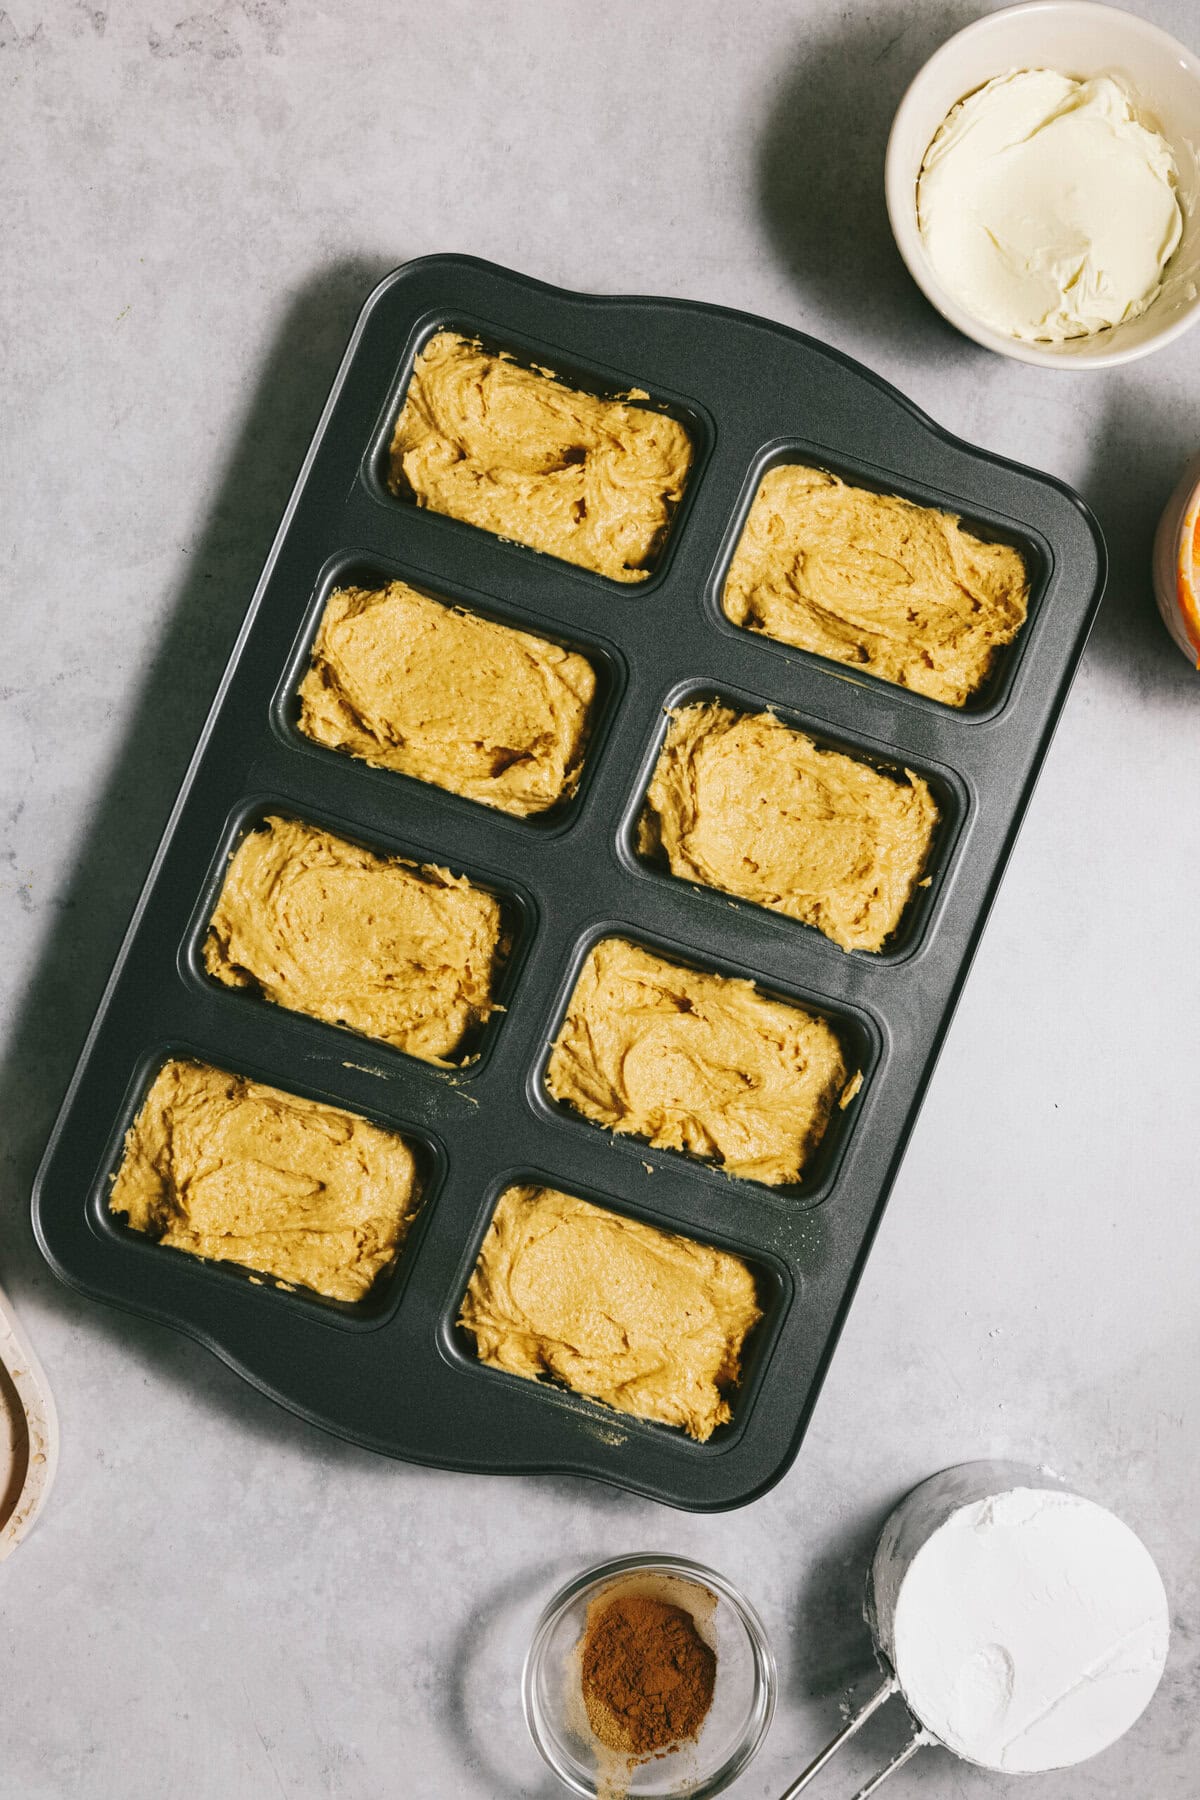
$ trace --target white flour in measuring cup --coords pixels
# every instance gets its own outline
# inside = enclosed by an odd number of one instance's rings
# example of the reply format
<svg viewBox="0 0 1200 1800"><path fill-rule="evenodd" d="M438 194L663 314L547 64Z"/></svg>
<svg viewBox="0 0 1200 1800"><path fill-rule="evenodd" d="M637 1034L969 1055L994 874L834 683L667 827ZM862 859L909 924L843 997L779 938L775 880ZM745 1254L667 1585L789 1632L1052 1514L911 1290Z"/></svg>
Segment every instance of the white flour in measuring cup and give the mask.
<svg viewBox="0 0 1200 1800"><path fill-rule="evenodd" d="M1057 1486L1035 1471L1008 1464L974 1463L946 1471L921 1484L895 1511L884 1528L872 1566L867 1612L878 1641L909 1708L927 1732L969 1762L1006 1773L1043 1771L1075 1765L1107 1748L1135 1722L1158 1686L1168 1650L1168 1603L1158 1569L1137 1535L1107 1509Z"/></svg>

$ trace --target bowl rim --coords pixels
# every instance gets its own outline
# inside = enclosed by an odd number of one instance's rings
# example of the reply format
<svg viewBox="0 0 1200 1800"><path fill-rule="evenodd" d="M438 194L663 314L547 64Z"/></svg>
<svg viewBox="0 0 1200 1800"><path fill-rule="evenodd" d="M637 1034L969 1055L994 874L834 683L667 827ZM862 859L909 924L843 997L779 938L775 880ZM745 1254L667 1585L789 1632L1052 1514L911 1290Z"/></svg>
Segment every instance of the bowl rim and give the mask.
<svg viewBox="0 0 1200 1800"><path fill-rule="evenodd" d="M1193 668L1200 671L1200 616L1191 617L1179 589L1185 579L1200 601L1200 558L1197 554L1197 532L1200 527L1200 451L1188 461L1158 523L1152 554L1153 586L1158 609L1167 632Z"/></svg>
<svg viewBox="0 0 1200 1800"><path fill-rule="evenodd" d="M622 1575L642 1574L674 1576L709 1588L727 1602L743 1626L751 1648L753 1671L753 1698L745 1733L725 1762L707 1778L685 1787L690 1800L710 1800L727 1788L743 1772L759 1750L773 1719L777 1696L777 1672L774 1654L762 1620L750 1602L729 1580L711 1568L687 1558L667 1554L633 1553L591 1565L560 1587L542 1609L532 1634L521 1674L522 1707L529 1735L547 1766L572 1793L594 1800L601 1790L593 1783L585 1784L558 1759L540 1726L540 1707L536 1699L537 1678L550 1637L562 1614L590 1588L601 1586Z"/></svg>
<svg viewBox="0 0 1200 1800"><path fill-rule="evenodd" d="M985 14L945 39L914 74L897 105L887 141L884 163L885 201L893 237L908 272L932 306L958 331L986 349L1031 365L1067 372L1113 368L1128 364L1178 339L1200 319L1200 292L1174 320L1139 343L1118 349L1068 352L1007 336L982 322L955 300L939 282L920 244L914 199L898 156L901 133L917 112L932 71L949 60L963 41L993 34L1001 23L1033 15L1073 17L1083 26L1100 24L1155 45L1192 74L1200 102L1200 57L1157 24L1100 0L1019 0L1013 4Z"/></svg>

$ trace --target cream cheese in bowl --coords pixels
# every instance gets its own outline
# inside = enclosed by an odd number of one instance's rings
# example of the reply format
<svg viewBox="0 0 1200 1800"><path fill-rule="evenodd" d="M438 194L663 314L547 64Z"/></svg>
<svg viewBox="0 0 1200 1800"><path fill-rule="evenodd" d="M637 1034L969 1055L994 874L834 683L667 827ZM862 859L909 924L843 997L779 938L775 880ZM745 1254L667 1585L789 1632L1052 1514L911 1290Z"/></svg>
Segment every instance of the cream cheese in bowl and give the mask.
<svg viewBox="0 0 1200 1800"><path fill-rule="evenodd" d="M1075 371L1115 367L1164 348L1200 321L1200 57L1142 17L1090 0L1030 0L987 13L946 40L915 74L895 113L884 162L887 212L901 257L925 296L952 326L986 349L1029 365Z"/></svg>
<svg viewBox="0 0 1200 1800"><path fill-rule="evenodd" d="M1046 68L1000 74L952 108L928 148L917 186L918 225L930 262L945 287L965 308L991 327L1025 341L1057 343L1114 327L1143 313L1159 293L1165 267L1179 244L1183 227L1175 163L1165 139L1139 118L1131 96L1109 75L1082 81Z"/></svg>

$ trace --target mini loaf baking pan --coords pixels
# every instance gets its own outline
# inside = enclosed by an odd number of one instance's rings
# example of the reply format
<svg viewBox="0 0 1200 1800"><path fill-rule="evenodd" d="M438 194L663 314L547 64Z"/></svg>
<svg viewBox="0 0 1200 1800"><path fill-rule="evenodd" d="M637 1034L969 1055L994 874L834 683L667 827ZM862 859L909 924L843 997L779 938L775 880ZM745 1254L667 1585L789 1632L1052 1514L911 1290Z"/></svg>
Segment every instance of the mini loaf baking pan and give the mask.
<svg viewBox="0 0 1200 1800"><path fill-rule="evenodd" d="M55 1272L85 1293L189 1332L280 1404L348 1440L409 1461L477 1471L581 1473L684 1508L717 1510L748 1502L778 1479L796 1453L1102 591L1106 554L1095 522L1069 488L950 438L878 377L801 333L699 303L573 295L469 258L441 256L401 267L366 300L45 1153L32 1201L37 1239ZM161 1246L127 1228L106 1204L126 1131L163 1061L181 1054L362 1115L407 1137L417 1157L422 1208L393 1269L360 1305L339 1304ZM670 1428L625 1417L555 1385L485 1368L455 1320L498 1196L514 1182L545 1184L742 1256L755 1274L763 1318L749 1339L730 1419L703 1445ZM446 867L498 896L511 939L494 1013L468 1058L446 1068L208 979L198 948L231 852L270 813L325 827L372 852ZM553 1100L543 1086L549 1051L590 947L619 935L687 968L751 978L767 996L797 1002L830 1021L862 1082L796 1184L772 1188L596 1126ZM821 745L927 781L940 811L923 887L884 953L844 952L809 925L673 877L638 850L637 824L671 707L711 697L739 711L771 711ZM686 427L694 452L687 486L645 580L621 583L412 504L386 488L386 454L417 354L434 333L449 327L603 397L641 390ZM976 536L1017 548L1031 578L1028 618L974 702L960 710L734 626L720 611L724 578L762 473L787 460L815 465L857 485L958 514ZM572 798L536 817L516 817L316 744L299 731L297 694L326 597L337 585L380 586L398 577L423 594L581 652L598 677L582 779Z"/></svg>

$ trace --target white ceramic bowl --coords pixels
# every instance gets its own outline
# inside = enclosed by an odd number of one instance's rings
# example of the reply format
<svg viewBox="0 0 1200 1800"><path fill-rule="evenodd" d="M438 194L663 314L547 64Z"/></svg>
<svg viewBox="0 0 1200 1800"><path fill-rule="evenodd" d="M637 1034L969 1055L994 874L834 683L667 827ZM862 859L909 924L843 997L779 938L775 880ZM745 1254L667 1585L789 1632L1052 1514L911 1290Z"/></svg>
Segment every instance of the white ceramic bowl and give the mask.
<svg viewBox="0 0 1200 1800"><path fill-rule="evenodd" d="M1067 369L1107 368L1133 360L1175 339L1200 317L1200 60L1163 31L1138 17L1090 0L1030 0L983 17L942 44L913 80L896 112L886 153L885 190L892 231L908 269L929 300L952 325L984 347L1028 363ZM917 226L916 185L925 154L940 125L955 104L999 74L1041 66L1082 80L1111 74L1137 97L1141 116L1160 131L1172 148L1179 176L1185 230L1158 297L1144 314L1111 330L1057 344L1027 343L989 327L960 305L943 287L927 256Z"/></svg>

